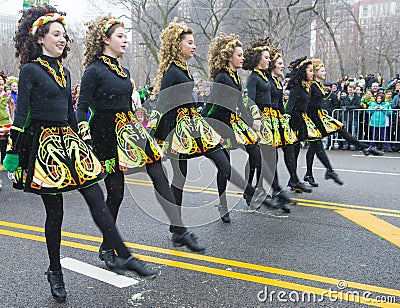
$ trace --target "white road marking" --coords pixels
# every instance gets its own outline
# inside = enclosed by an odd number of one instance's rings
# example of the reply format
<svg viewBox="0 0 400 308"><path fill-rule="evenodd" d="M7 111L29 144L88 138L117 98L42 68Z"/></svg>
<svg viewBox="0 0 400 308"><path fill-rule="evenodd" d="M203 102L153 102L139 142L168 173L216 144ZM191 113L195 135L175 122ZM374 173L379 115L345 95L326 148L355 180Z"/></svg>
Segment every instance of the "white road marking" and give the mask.
<svg viewBox="0 0 400 308"><path fill-rule="evenodd" d="M115 286L119 288L127 287L138 283L139 281L135 279L114 273L110 271L96 267L92 265L82 262L78 260L66 257L66 258L61 259L61 263L62 267L73 271L90 277L101 281Z"/></svg>
<svg viewBox="0 0 400 308"><path fill-rule="evenodd" d="M398 173L380 172L368 171L358 170L344 169L340 169L334 168L335 171L348 172L360 173L369 174L386 175L400 176L400 174ZM324 170L326 170L326 168L318 167L313 167L313 169ZM303 169L307 168L304 165Z"/></svg>
<svg viewBox="0 0 400 308"><path fill-rule="evenodd" d="M371 155L367 156L363 155L353 154L350 156L355 157L364 157L373 158L390 159L400 159L400 156L379 156Z"/></svg>

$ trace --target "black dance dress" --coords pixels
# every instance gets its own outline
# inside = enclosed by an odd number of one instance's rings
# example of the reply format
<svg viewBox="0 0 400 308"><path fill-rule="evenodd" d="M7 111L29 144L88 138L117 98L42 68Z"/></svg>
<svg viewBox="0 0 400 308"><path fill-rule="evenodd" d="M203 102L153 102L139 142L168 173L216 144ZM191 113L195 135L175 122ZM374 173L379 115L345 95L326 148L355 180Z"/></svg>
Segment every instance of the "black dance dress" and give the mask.
<svg viewBox="0 0 400 308"><path fill-rule="evenodd" d="M97 182L106 176L99 161L87 145L77 135L77 125L73 110L71 91L71 80L69 71L63 67L58 59L43 55L24 65L19 75L19 95L15 118L11 132L11 141L9 145L9 152L19 154L20 167L14 174L14 187L39 194L54 194L87 187Z"/></svg>
<svg viewBox="0 0 400 308"><path fill-rule="evenodd" d="M215 76L209 99L205 109L203 110L203 114L208 117L217 120L213 126L223 138L223 144L225 148L231 149L235 149L241 146L249 146L258 144L258 137L256 133L251 127L254 119L262 119L258 108L253 101L249 100L249 107L251 115L244 105L242 97L242 86L238 74L226 66Z"/></svg>
<svg viewBox="0 0 400 308"><path fill-rule="evenodd" d="M156 107L151 116L152 119L157 119L158 123L154 133L154 137L161 142L166 142L166 147L168 148L167 155L171 158L187 159L205 154L206 153L221 149L220 142L221 138L196 109L196 105L193 99L192 93L194 84L194 80L186 63L175 60L170 66L163 76Z"/></svg>
<svg viewBox="0 0 400 308"><path fill-rule="evenodd" d="M131 101L132 88L129 71L121 66L117 59L100 54L86 69L82 78L80 96L76 115L80 126L88 121L87 114L89 106L93 114L89 122L91 135L94 146L94 150L107 172L112 173L117 169L125 172L135 168L143 167L147 164L160 160L162 153L161 149L157 143L146 130L141 123L137 121L132 112Z"/></svg>

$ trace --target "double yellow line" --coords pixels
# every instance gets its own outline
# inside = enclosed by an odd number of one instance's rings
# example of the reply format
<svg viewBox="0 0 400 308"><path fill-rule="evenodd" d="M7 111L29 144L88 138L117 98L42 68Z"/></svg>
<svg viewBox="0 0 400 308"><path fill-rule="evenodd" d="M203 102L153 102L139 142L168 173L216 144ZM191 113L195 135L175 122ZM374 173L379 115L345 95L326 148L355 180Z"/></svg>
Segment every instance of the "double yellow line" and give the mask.
<svg viewBox="0 0 400 308"><path fill-rule="evenodd" d="M303 292L311 293L322 297L326 297L328 301L334 299L380 307L400 307L400 305L393 303L383 303L373 298L362 296L346 295L346 290L348 290L354 293L354 289L361 290L360 294L366 294L363 292L371 292L368 294L385 294L386 297L400 298L400 290L387 288L350 281L346 281L347 288L343 290L343 294L338 293L334 293L328 296L330 290L336 290L338 283L341 279L322 276L293 271L233 260L197 254L151 246L126 242L127 246L134 249L157 254L159 256L152 256L140 254L135 255L141 259L146 261L173 267L250 282ZM45 242L44 233L44 228L3 221L0 221L0 234L3 235L36 241ZM96 244L86 244L78 241L62 240L62 245L69 247L96 252L98 251L98 244L102 242L102 238L98 237L75 233L67 232L63 232L62 237L84 241L93 242ZM296 283L285 281L288 277L290 279L295 278L304 281L303 283ZM314 285L315 282L325 285L322 288L306 285L307 281ZM247 274L240 271L242 270L249 270L255 272L254 274ZM274 275L280 276L277 279L263 276ZM30 232L21 232L21 230ZM39 235L31 233L39 233Z"/></svg>
<svg viewBox="0 0 400 308"><path fill-rule="evenodd" d="M396 217L400 218L400 210L396 210L367 206L363 206L321 201L317 200L310 200L297 198L293 198L297 203L297 205L302 206L310 207L327 209L336 211L339 210L348 209L361 210L373 215ZM218 192L216 188L205 187L185 185L184 191L188 192L203 193L215 195L218 195ZM132 185L144 186L149 187L153 187L152 181L146 180L142 180L126 177L125 183ZM242 192L234 190L226 190L228 196L242 198Z"/></svg>

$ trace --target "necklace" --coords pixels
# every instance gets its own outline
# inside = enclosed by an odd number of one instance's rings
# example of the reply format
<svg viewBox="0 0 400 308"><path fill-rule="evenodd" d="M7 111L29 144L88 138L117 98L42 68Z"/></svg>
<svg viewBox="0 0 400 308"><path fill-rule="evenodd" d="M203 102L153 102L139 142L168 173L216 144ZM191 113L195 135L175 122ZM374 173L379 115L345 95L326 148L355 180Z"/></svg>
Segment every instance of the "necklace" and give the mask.
<svg viewBox="0 0 400 308"><path fill-rule="evenodd" d="M325 95L325 91L323 86L322 85L319 81L314 80L313 82L319 89L322 93L324 95Z"/></svg>
<svg viewBox="0 0 400 308"><path fill-rule="evenodd" d="M264 71L263 71L258 68L254 68L254 71L259 75L266 81L268 81L267 77Z"/></svg>
<svg viewBox="0 0 400 308"><path fill-rule="evenodd" d="M44 60L40 57L39 57L32 61L38 63L46 68L47 68L48 73L54 78L56 82L61 88L65 88L66 86L66 80L65 78L66 74L62 65L60 61L58 59L57 62L59 69L59 71L61 75L61 77L57 75L56 71L50 66L48 61Z"/></svg>
<svg viewBox="0 0 400 308"><path fill-rule="evenodd" d="M110 59L106 56L104 55L98 56L98 58L103 61L104 65L105 64L120 77L125 78L127 77L127 75L120 64L118 60L119 59L116 59L117 63L117 65L112 63Z"/></svg>
<svg viewBox="0 0 400 308"><path fill-rule="evenodd" d="M186 71L190 79L194 79L193 78L191 74L188 66L187 63L183 63L183 62L178 60L174 60L174 63L180 68L184 71Z"/></svg>
<svg viewBox="0 0 400 308"><path fill-rule="evenodd" d="M309 81L302 81L302 86L308 94L309 92L310 94L310 90L311 84Z"/></svg>
<svg viewBox="0 0 400 308"><path fill-rule="evenodd" d="M279 80L278 77L272 76L272 78L274 82L275 86L276 84L277 89L281 90L283 89L282 85Z"/></svg>
<svg viewBox="0 0 400 308"><path fill-rule="evenodd" d="M226 66L225 69L228 73L232 79L233 79L235 84L238 85L240 84L240 78L237 73L238 72L234 72L229 66Z"/></svg>

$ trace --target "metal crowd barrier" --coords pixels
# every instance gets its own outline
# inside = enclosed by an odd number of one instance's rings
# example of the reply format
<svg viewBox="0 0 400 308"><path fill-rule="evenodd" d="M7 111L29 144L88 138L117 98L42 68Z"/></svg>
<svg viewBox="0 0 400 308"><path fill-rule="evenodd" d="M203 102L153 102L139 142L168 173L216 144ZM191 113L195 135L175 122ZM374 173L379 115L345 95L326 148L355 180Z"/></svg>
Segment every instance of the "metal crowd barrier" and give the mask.
<svg viewBox="0 0 400 308"><path fill-rule="evenodd" d="M367 112L367 109L354 109L345 111L341 109L335 109L332 113L333 117L339 120L343 123L346 130L360 141L367 143L373 142L380 143L400 144L400 109L392 109L392 114L387 116L385 120L385 128L377 131L374 139L374 128L369 125L370 124L371 114ZM328 143L332 150L336 144L342 141L345 142L340 133L336 133L328 137L330 139Z"/></svg>

